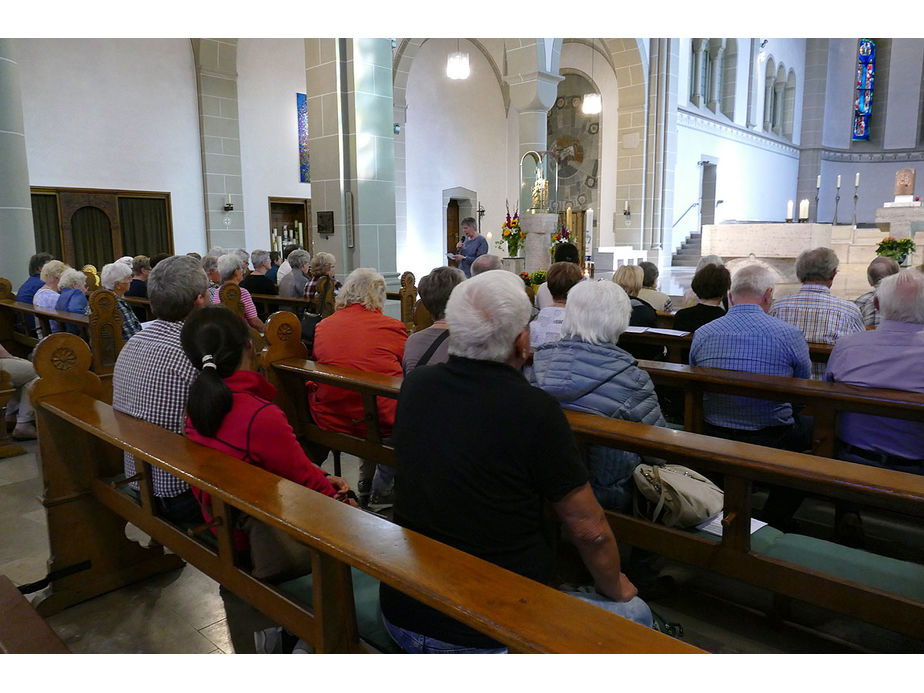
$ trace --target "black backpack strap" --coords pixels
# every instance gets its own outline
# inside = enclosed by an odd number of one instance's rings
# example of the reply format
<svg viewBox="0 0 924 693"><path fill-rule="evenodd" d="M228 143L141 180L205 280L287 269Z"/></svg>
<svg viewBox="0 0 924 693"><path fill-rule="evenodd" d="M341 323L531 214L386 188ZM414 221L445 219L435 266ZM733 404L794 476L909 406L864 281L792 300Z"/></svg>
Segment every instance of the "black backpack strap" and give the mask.
<svg viewBox="0 0 924 693"><path fill-rule="evenodd" d="M427 350L424 353L416 365L421 366L426 365L440 346L449 336L449 330L445 329L431 344Z"/></svg>

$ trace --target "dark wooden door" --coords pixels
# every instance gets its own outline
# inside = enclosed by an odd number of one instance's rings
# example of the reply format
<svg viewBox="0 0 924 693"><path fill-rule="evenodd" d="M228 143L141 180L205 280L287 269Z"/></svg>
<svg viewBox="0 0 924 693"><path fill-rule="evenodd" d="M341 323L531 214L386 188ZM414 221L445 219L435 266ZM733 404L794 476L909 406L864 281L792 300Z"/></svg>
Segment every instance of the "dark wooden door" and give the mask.
<svg viewBox="0 0 924 693"><path fill-rule="evenodd" d="M458 252L456 246L460 239L459 212L459 206L458 201L453 199L449 201L447 208L447 252L452 253ZM449 266L456 267L460 266L458 262L450 259L448 262Z"/></svg>
<svg viewBox="0 0 924 693"><path fill-rule="evenodd" d="M79 193L60 192L59 199L61 213L63 249L62 247L63 260L67 263L79 268L88 263L96 265L99 270L105 263L122 256L122 244L116 195L110 194ZM109 224L109 235L104 241L111 254L107 253L108 259L103 257L87 260L82 264L78 264L78 254L75 242L75 231L79 236L83 231L81 220L87 220L98 215L84 212L76 215L77 228L75 229L75 213L87 207L93 208L105 215Z"/></svg>

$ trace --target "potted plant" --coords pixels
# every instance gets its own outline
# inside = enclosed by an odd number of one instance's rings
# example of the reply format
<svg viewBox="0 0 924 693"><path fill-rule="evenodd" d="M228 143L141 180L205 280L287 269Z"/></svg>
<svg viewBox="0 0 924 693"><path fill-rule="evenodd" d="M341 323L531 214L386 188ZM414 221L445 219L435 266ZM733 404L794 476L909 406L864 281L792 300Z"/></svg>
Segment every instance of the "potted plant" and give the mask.
<svg viewBox="0 0 924 693"><path fill-rule="evenodd" d="M879 243L876 249L876 254L880 256L884 256L893 258L900 264L904 263L907 259L915 250L915 244L911 238L907 238L897 239L889 235Z"/></svg>

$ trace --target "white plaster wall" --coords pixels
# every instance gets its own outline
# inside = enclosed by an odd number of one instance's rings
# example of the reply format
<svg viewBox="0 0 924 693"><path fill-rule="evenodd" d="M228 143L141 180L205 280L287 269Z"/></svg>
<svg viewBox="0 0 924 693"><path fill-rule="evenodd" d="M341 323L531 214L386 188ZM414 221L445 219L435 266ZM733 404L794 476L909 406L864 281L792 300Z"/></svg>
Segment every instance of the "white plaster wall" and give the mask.
<svg viewBox="0 0 924 693"><path fill-rule="evenodd" d="M608 64L598 52L591 65L591 48L583 44L567 43L562 46L561 69L575 70L590 78L593 69L593 82L600 91L602 100L600 156L601 168L598 182L599 206L593 212L598 223L593 247L612 245L612 221L616 205L615 193L617 182L617 161L619 114L618 90L615 75Z"/></svg>
<svg viewBox="0 0 924 693"><path fill-rule="evenodd" d="M175 253L205 252L205 225L195 69L190 40L179 39L16 39L16 49L21 62L22 95L30 185L161 191L171 193Z"/></svg>
<svg viewBox="0 0 924 693"><path fill-rule="evenodd" d="M798 159L700 131L689 127L679 126L677 162L675 171L674 220L678 220L690 204L699 200L701 169L696 163L705 157L716 161L716 199L725 201L716 208L716 223L734 219L741 221L784 221L787 201L793 199L797 210L796 187ZM673 252L690 232L698 230L698 208L693 208L673 230Z"/></svg>
<svg viewBox="0 0 924 693"><path fill-rule="evenodd" d="M306 93L304 40L296 38L267 39L243 38L238 40L238 93L246 249L269 248L270 237L268 197L311 198L311 185L300 182L296 93Z"/></svg>
<svg viewBox="0 0 924 693"><path fill-rule="evenodd" d="M411 270L419 277L446 263L446 233L443 220L442 190L459 187L475 190L486 211L482 221L482 233L492 232L495 240L488 242L492 253L503 254L493 246L505 215L505 198L511 201L511 214L516 203L516 187L504 189L511 179L511 167L503 162L515 159L518 148L515 128L511 128L509 137L502 96L493 71L479 50L469 49L471 74L468 80L452 81L445 76L446 56L456 50L456 40L432 39L423 44L410 68L407 95L408 104L406 129L408 226L406 243L397 249L397 265L400 271Z"/></svg>

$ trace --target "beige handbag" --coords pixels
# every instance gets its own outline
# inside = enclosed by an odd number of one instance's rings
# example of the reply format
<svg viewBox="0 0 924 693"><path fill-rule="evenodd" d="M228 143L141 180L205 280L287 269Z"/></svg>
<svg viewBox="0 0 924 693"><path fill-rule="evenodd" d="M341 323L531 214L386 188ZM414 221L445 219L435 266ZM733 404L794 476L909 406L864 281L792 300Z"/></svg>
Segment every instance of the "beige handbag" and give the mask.
<svg viewBox="0 0 924 693"><path fill-rule="evenodd" d="M633 476L638 492L635 497L635 514L670 527L687 528L696 526L723 509L724 493L713 482L695 471L680 465L668 464L657 466L641 464L634 469Z"/></svg>

